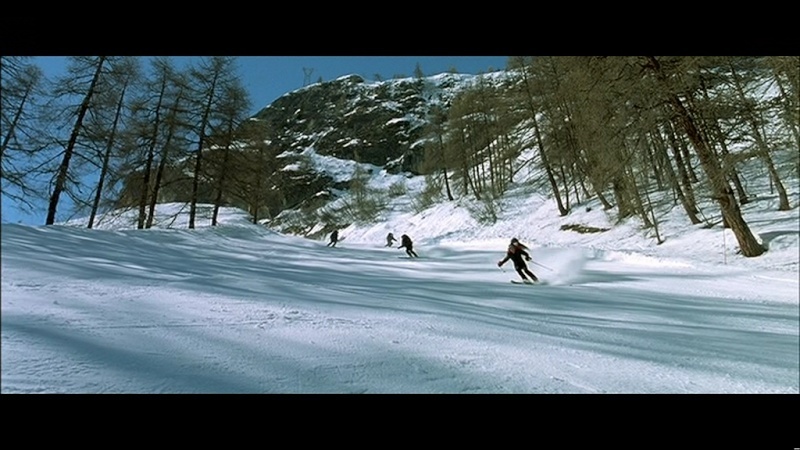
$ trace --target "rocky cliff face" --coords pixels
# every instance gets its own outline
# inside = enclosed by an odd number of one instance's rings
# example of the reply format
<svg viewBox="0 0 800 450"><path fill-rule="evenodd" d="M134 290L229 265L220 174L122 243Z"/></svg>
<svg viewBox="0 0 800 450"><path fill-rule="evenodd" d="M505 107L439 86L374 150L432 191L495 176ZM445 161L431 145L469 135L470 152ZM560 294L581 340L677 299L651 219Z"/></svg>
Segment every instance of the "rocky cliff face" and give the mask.
<svg viewBox="0 0 800 450"><path fill-rule="evenodd" d="M284 155L298 154L311 147L317 154L381 166L393 173L406 171L416 173L416 164L422 150L421 139L423 129L434 106L447 109L451 100L474 76L454 74L444 74L433 77L400 79L378 82L366 82L358 75L351 75L328 82L314 84L285 95L253 116L275 133L273 141Z"/></svg>
<svg viewBox="0 0 800 450"><path fill-rule="evenodd" d="M255 114L245 126L255 128L265 143L268 163L255 163L250 156L237 156L234 171L257 173L260 180L250 180L234 194L226 191L223 203L258 212L257 218L274 217L285 211L300 210L313 211L336 199L337 194L349 189L350 178L330 174L311 163L310 156L334 159L344 165L372 165L365 170L384 170L390 174L420 174L419 165L425 152L426 128L434 113L445 117L454 97L480 79L480 75L447 73L423 78L408 78L369 82L357 75L344 76L332 81L315 83L284 95ZM185 159L173 168L169 184L160 191L159 202L187 202L193 161ZM141 187L141 175L135 175L126 184L126 194L120 206L136 204ZM215 181L213 171L203 175L198 202L213 202ZM204 154L204 160L221 159L216 149L209 149ZM246 147L241 152L255 154L262 150ZM254 205L251 197L258 197L258 205ZM255 196L251 192L259 189L264 191ZM254 169L254 164L264 164L260 169Z"/></svg>
<svg viewBox="0 0 800 450"><path fill-rule="evenodd" d="M393 174L401 173L420 174L418 167L425 150L425 129L434 110L446 113L454 97L476 79L476 75L454 74L442 74L430 77L397 79L369 83L357 75L345 76L332 81L313 84L284 95L257 113L252 119L253 126L265 128L270 141L270 152L277 155L275 171L282 174L272 179L282 194L282 203L278 209L273 204L270 210L273 215L282 211L301 208L307 211L314 210L336 198L335 192L348 189L348 181L317 170L305 158L309 154L362 164L370 164Z"/></svg>

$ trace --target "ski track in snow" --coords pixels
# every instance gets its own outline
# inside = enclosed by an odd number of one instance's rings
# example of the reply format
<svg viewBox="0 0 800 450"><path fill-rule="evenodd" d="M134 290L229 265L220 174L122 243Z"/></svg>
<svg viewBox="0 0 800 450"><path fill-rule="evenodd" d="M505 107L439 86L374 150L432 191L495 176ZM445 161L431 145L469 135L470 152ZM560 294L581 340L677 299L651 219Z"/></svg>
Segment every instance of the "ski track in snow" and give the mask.
<svg viewBox="0 0 800 450"><path fill-rule="evenodd" d="M514 269L490 269L503 253L445 247L428 247L424 258L400 261L393 250L353 243L334 252L322 243L278 236L258 229L202 230L195 232L153 231L145 238L133 232L49 230L3 225L2 332L3 392L192 393L216 392L277 393L717 393L798 393L797 285L783 273L753 275L742 270L728 269L721 287L719 268L655 266L611 258L597 258L575 249L535 248L539 263L556 270L532 269L550 284L523 287L507 283ZM760 293L749 287L755 278L777 278L773 287ZM38 252L25 251L36 242Z"/></svg>

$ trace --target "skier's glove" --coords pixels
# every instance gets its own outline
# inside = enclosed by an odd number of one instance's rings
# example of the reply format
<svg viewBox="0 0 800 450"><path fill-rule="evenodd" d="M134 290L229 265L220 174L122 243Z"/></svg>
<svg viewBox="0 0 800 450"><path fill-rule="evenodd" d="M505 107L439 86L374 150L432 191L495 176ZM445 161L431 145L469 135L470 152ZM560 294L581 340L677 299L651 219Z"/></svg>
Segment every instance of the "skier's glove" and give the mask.
<svg viewBox="0 0 800 450"><path fill-rule="evenodd" d="M502 267L502 261L498 261L497 265L499 266L497 267Z"/></svg>
<svg viewBox="0 0 800 450"><path fill-rule="evenodd" d="M526 258L527 261L531 261L533 259L529 256L527 257Z"/></svg>

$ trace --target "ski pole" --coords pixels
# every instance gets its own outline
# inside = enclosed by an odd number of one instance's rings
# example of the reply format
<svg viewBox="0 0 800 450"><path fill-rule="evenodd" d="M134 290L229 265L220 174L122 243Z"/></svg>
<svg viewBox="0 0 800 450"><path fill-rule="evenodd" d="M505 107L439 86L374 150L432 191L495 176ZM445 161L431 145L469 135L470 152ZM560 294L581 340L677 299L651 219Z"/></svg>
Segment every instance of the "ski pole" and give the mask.
<svg viewBox="0 0 800 450"><path fill-rule="evenodd" d="M546 266L541 264L534 261L531 261L532 263L544 268L548 270L552 271L554 270Z"/></svg>

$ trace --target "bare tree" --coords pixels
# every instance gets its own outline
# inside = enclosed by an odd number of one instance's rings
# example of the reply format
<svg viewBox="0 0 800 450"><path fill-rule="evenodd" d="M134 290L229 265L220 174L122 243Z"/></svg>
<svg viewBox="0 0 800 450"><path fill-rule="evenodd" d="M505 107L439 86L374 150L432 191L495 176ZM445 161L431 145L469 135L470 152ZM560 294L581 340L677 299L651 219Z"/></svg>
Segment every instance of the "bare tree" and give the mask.
<svg viewBox="0 0 800 450"><path fill-rule="evenodd" d="M680 178L673 168L667 149L667 144L660 130L656 129L649 133L651 144L654 148L658 158L662 161L661 167L666 173L672 190L684 209L692 224L698 224L702 221L697 217L698 211L693 194L689 195L685 194L681 186ZM685 168L682 174L682 178L685 179ZM683 165L678 165L679 170Z"/></svg>
<svg viewBox="0 0 800 450"><path fill-rule="evenodd" d="M73 83L78 83L81 77L91 73L89 81L82 89L82 100L77 109L68 141L65 145L61 162L55 176L55 182L49 202L46 225L51 225L55 223L56 214L60 198L66 187L72 158L75 153L75 147L87 113L91 105L92 98L97 92L98 83L109 58L104 56L97 57L73 58L71 70L71 76L63 81L67 89L71 88Z"/></svg>
<svg viewBox="0 0 800 450"><path fill-rule="evenodd" d="M786 190L771 155L770 146L765 135L761 130L762 119L761 114L757 107L757 103L745 90L746 82L743 78L743 71L752 73L755 69L751 67L738 70L736 64L749 59L739 59L735 61L728 57L726 66L730 71L730 82L735 91L740 107L740 113L747 124L751 135L755 141L757 154L767 168L772 181L777 189L779 197L779 205L778 210L783 211L791 209Z"/></svg>
<svg viewBox="0 0 800 450"><path fill-rule="evenodd" d="M113 118L109 127L105 127L103 123L98 124L104 131L99 133L104 147L102 152L99 178L97 184L87 227L92 228L99 209L102 196L110 166L112 153L115 147L117 137L123 116L123 109L126 103L126 94L139 75L138 61L133 58L126 58L115 65L110 76L111 88L105 91L97 97L106 96L105 102L116 103Z"/></svg>
<svg viewBox="0 0 800 450"><path fill-rule="evenodd" d="M28 62L28 58L1 56L0 61L0 102L0 111L2 136L0 136L0 178L2 178L2 194L13 201L18 202L30 209L35 208L28 198L36 196L37 191L28 178L29 174L35 167L34 160L45 146L41 144L37 110L39 107L35 101L41 94L44 77L40 68Z"/></svg>
<svg viewBox="0 0 800 450"><path fill-rule="evenodd" d="M692 110L697 111L698 118L702 121L704 130L707 129L706 138L714 148L719 147L719 153L724 164L724 168L738 195L740 204L747 204L749 200L740 177L737 171L729 149L727 143L730 137L721 129L720 122L724 119L719 111L729 111L733 108L727 108L721 107L720 103L711 98L707 85L709 80L706 79L706 75L702 69L698 72L699 80L699 88L702 94L704 106L698 107L694 96L691 92L687 94L687 100L692 107ZM735 112L731 111L732 114L735 118Z"/></svg>
<svg viewBox="0 0 800 450"><path fill-rule="evenodd" d="M448 174L449 167L445 152L445 140L447 116L446 111L438 105L434 105L429 114L429 120L423 133L427 140L423 161L418 169L425 174L439 174L443 180L448 200L453 201L453 197Z"/></svg>
<svg viewBox="0 0 800 450"><path fill-rule="evenodd" d="M447 144L441 156L454 166L456 176L463 179L465 192L471 190L478 201L482 198L493 199L500 197L506 190L512 179L513 172L512 163L519 154L519 146L512 142L510 135L515 122L508 112L513 109L509 104L510 99L500 88L488 84L480 75L474 84L461 92L454 98L448 113Z"/></svg>
<svg viewBox="0 0 800 450"><path fill-rule="evenodd" d="M247 92L237 80L228 85L224 87L221 100L217 110L218 119L220 123L220 128L215 136L215 145L222 154L222 160L217 162L214 174L216 184L215 188L214 205L212 216L212 226L217 226L218 213L227 187L226 183L236 175L237 168L231 164L231 148L236 147L235 151L241 151L243 143L239 141L236 131L246 118L246 114L250 106L250 100Z"/></svg>
<svg viewBox="0 0 800 450"><path fill-rule="evenodd" d="M765 58L765 64L772 73L772 78L779 91L778 104L785 127L789 129L790 134L794 140L795 152L800 153L800 56L771 56ZM800 174L800 163L796 168Z"/></svg>
<svg viewBox="0 0 800 450"><path fill-rule="evenodd" d="M660 59L654 56L647 56L645 60L644 67L652 73L662 89L662 94L673 112L675 121L683 130L690 140L708 178L713 192L713 197L719 204L724 218L731 228L736 237L743 255L749 257L759 256L764 253L765 249L754 237L742 215L731 188L726 181L725 173L709 144L697 126L697 120L690 113L677 93L668 72L663 66Z"/></svg>
<svg viewBox="0 0 800 450"><path fill-rule="evenodd" d="M253 223L257 224L263 218L272 218L271 206L282 205L283 201L281 194L275 183L281 173L278 169L277 155L269 138L272 132L267 123L251 118L243 123L237 130L237 139L243 146L240 150L231 154L231 166L236 168L238 174L232 179L229 187L230 195L244 206L252 216Z"/></svg>
<svg viewBox="0 0 800 450"><path fill-rule="evenodd" d="M536 97L542 98L543 94L541 91L537 91L534 78L530 74L530 63L522 57L511 58L512 69L519 77L520 81L519 86L519 91L522 98L521 100L527 109L533 128L536 143L538 147L541 164L546 174L561 216L567 215L569 210L562 200L557 181L555 177L555 172L548 157L548 151L545 147L540 126L537 117L540 113L540 108L537 104Z"/></svg>
<svg viewBox="0 0 800 450"><path fill-rule="evenodd" d="M199 187L203 173L202 159L207 139L211 129L212 114L217 107L224 89L235 77L235 59L230 57L211 57L202 59L198 65L190 70L191 82L191 93L190 100L193 108L199 115L195 123L194 131L197 137L197 143L190 201L189 229L195 228Z"/></svg>
<svg viewBox="0 0 800 450"><path fill-rule="evenodd" d="M174 137L181 94L185 88L183 80L170 59L161 57L152 59L150 65L150 75L144 84L141 97L136 100L136 123L139 130L141 146L144 151L136 172L142 180L135 185L139 187L135 202L138 208L137 229L149 228L152 224L158 190L162 181L164 171L169 157L168 153ZM154 175L154 168L159 153L161 158L158 168Z"/></svg>
<svg viewBox="0 0 800 450"><path fill-rule="evenodd" d="M166 83L169 88L167 97L163 136L159 158L151 195L145 228L151 228L155 214L155 207L159 200L159 193L164 181L166 169L174 154L180 152L176 151L188 145L185 135L188 130L188 126L186 117L187 112L184 108L186 101L186 83L184 74L177 73L169 60L156 61L154 67L158 76L159 84Z"/></svg>

